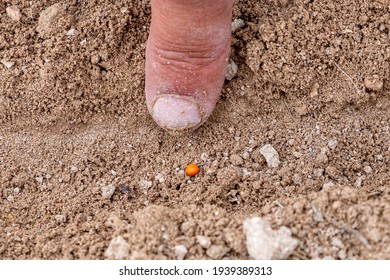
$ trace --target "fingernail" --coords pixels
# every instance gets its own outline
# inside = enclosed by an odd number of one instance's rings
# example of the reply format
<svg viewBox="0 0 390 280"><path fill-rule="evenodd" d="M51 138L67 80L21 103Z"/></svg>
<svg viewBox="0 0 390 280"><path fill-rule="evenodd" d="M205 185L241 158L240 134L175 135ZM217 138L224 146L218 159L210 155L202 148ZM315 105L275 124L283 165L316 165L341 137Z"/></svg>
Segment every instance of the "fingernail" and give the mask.
<svg viewBox="0 0 390 280"><path fill-rule="evenodd" d="M183 130L191 128L194 128L201 123L202 118L200 113L198 104L192 101L182 97L174 95L165 95L158 98L153 106L153 110L152 114L157 124L164 128L171 130Z"/></svg>

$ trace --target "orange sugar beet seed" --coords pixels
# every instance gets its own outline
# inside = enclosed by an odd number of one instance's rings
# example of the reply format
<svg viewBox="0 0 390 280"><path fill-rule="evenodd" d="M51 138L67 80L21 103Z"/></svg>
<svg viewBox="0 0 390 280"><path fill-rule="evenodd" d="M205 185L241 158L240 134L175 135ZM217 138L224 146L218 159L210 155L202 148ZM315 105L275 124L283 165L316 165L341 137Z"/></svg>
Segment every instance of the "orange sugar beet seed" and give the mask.
<svg viewBox="0 0 390 280"><path fill-rule="evenodd" d="M193 176L197 175L199 173L199 169L198 165L197 165L193 163L189 164L188 164L185 170L186 174L192 177Z"/></svg>

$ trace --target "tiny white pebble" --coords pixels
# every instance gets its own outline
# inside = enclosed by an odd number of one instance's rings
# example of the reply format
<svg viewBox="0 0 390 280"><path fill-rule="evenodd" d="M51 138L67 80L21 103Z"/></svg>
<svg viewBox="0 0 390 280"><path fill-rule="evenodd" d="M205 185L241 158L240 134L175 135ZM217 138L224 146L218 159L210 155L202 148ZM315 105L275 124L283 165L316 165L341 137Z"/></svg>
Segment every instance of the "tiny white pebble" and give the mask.
<svg viewBox="0 0 390 280"><path fill-rule="evenodd" d="M76 29L72 28L71 29L67 31L67 36L77 36L79 33Z"/></svg>
<svg viewBox="0 0 390 280"><path fill-rule="evenodd" d="M14 201L14 196L12 195L10 195L7 197L7 201L12 202Z"/></svg>
<svg viewBox="0 0 390 280"><path fill-rule="evenodd" d="M365 166L363 169L366 174L368 174L372 173L372 169L371 166Z"/></svg>
<svg viewBox="0 0 390 280"><path fill-rule="evenodd" d="M43 182L43 177L41 176L37 177L34 179L38 182L36 183L42 184Z"/></svg>
<svg viewBox="0 0 390 280"><path fill-rule="evenodd" d="M103 198L110 199L113 195L115 191L115 186L111 185L106 185L108 186L102 186L101 189Z"/></svg>
<svg viewBox="0 0 390 280"><path fill-rule="evenodd" d="M159 182L161 184L165 182L164 176L160 173L159 173L155 176L155 180Z"/></svg>
<svg viewBox="0 0 390 280"><path fill-rule="evenodd" d="M14 66L15 63L4 59L0 60L0 61L7 69L9 69Z"/></svg>
<svg viewBox="0 0 390 280"><path fill-rule="evenodd" d="M322 188L324 190L330 190L334 188L335 187L337 186L332 182L327 182L325 183L324 184Z"/></svg>
<svg viewBox="0 0 390 280"><path fill-rule="evenodd" d="M70 172L73 173L77 173L79 170L76 166L72 166L70 169Z"/></svg>
<svg viewBox="0 0 390 280"><path fill-rule="evenodd" d="M237 18L236 20L235 18L231 24L231 30L233 34L236 30L237 30L245 26L245 22L241 19Z"/></svg>
<svg viewBox="0 0 390 280"><path fill-rule="evenodd" d="M6 8L6 12L9 17L14 21L16 22L20 21L21 17L21 13L19 8L15 6L10 6Z"/></svg>
<svg viewBox="0 0 390 280"><path fill-rule="evenodd" d="M196 239L199 244L202 248L207 249L211 246L211 242L210 238L206 236L202 236L198 235L197 237L196 235Z"/></svg>
<svg viewBox="0 0 390 280"><path fill-rule="evenodd" d="M278 152L274 149L272 145L268 144L266 144L260 149L260 153L263 155L266 160L267 164L269 168L276 168L278 167L280 163L279 156Z"/></svg>
<svg viewBox="0 0 390 280"><path fill-rule="evenodd" d="M182 260L184 259L188 252L187 248L183 245L177 245L179 246L175 246L175 253L176 257L178 260Z"/></svg>
<svg viewBox="0 0 390 280"><path fill-rule="evenodd" d="M336 139L332 139L328 141L328 147L333 150L334 149L337 147L338 141Z"/></svg>
<svg viewBox="0 0 390 280"><path fill-rule="evenodd" d="M66 221L66 216L64 215L57 215L56 214L55 219L58 223L65 223Z"/></svg>

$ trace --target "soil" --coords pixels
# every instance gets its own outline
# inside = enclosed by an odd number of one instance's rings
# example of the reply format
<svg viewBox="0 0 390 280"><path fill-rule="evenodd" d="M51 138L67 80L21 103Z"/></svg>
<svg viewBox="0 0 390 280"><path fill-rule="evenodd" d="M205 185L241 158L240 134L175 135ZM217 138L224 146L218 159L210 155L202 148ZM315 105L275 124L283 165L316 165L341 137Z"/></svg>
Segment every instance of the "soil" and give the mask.
<svg viewBox="0 0 390 280"><path fill-rule="evenodd" d="M174 259L178 257L176 246L180 245L185 259L249 259L242 222L245 218L258 216L268 221L275 231L285 225L299 244L288 259L390 259L390 2L386 0L361 1L237 0L234 6L234 19L241 19L244 25L233 31L232 59L239 67L233 80L226 81L221 98L211 118L202 127L191 134L172 136L156 126L146 110L144 91L144 53L150 20L150 1L101 0L73 1L44 0L40 1L2 0L0 4L0 107L0 259L97 259L114 258L107 251L111 240L119 240L129 248L119 258ZM269 167L260 150L268 143L279 153L279 167ZM199 175L189 178L182 169L191 162L203 164ZM210 251L199 236L203 236L216 246Z"/></svg>

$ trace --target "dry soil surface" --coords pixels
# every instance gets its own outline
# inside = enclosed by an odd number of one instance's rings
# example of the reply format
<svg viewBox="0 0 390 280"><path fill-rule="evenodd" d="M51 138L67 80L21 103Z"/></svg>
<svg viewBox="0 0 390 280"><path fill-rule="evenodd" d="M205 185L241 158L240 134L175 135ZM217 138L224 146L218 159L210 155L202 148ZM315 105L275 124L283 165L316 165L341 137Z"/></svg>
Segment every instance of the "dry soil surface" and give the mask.
<svg viewBox="0 0 390 280"><path fill-rule="evenodd" d="M272 256L294 259L390 259L390 0L305 1L301 0L239 0L235 2L232 59L239 68L234 78L226 81L220 101L208 122L192 134L171 136L156 126L147 112L144 95L144 53L150 20L150 4L148 0L126 1L94 0L76 1L43 0L39 1L1 0L0 8L0 259L103 259L107 258L154 259L247 259L252 257L247 250L243 221L249 217L259 217L269 222L275 233L281 228L297 242L292 253ZM278 152L280 162L268 165L260 150L268 143ZM191 179L182 171L189 162L204 164L199 174Z"/></svg>

